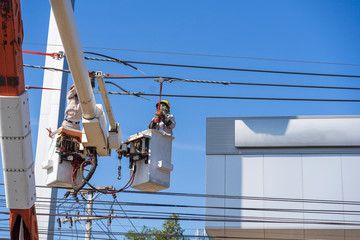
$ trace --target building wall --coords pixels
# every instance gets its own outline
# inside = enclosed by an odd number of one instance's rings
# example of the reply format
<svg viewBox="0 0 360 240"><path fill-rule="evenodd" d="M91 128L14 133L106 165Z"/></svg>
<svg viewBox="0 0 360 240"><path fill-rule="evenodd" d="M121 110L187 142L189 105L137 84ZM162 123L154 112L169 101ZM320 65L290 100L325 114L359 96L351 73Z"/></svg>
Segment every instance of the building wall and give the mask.
<svg viewBox="0 0 360 240"><path fill-rule="evenodd" d="M340 201L360 201L360 191L356 191L360 182L360 155L354 154L330 154L326 155L306 154L285 155L207 155L206 176L206 194L252 197L260 197L260 200L216 198L207 198L206 206L217 206L227 208L259 208L259 210L207 209L207 215L236 216L244 218L249 217L272 218L276 217L283 218L293 218L299 221L310 219L338 221L351 220L359 221L360 217L356 216L343 214L309 213L302 211L311 209L316 210L360 211L360 205L317 203L313 201L297 202L289 202L288 199L310 199ZM316 224L290 223L272 223L226 222L208 222L206 227L249 228L337 228L337 226ZM299 212L259 211L263 208L295 209L302 210ZM263 198L288 198L284 201L272 201L264 200Z"/></svg>
<svg viewBox="0 0 360 240"><path fill-rule="evenodd" d="M225 195L225 197L206 198L206 206L220 208L207 208L206 213L208 219L215 219L221 221L209 221L205 223L208 230L217 229L217 234L230 236L221 231L227 229L229 233L237 229L252 229L258 233L266 229L283 229L296 229L312 231L338 229L340 236L345 229L360 229L359 222L352 225L320 224L325 222L342 223L351 221L360 221L360 216L347 211L360 211L360 192L357 188L360 184L360 141L354 139L350 148L347 144L329 147L322 142L315 146L289 147L266 147L246 148L235 147L235 122L244 120L240 118L213 118L207 120L206 194ZM348 143L350 137L345 137L340 131L357 131L358 126L340 126L339 138ZM280 118L257 118L254 120L261 120L265 133L267 120L273 121L277 119L281 122L285 122ZM352 119L353 124L360 125L359 118L351 117L337 117L339 124L342 118L348 124L348 119ZM327 121L329 117L320 117L316 119ZM283 136L290 130L282 128ZM334 126L330 129L324 129L324 131L335 131ZM271 125L272 131L278 132Z"/></svg>

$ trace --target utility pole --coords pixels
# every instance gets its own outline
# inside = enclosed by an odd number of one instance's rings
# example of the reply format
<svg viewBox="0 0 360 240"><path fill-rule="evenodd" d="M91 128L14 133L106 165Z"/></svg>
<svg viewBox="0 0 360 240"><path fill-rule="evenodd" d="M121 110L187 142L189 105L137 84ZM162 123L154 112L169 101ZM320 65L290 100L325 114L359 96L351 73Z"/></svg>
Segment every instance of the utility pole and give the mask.
<svg viewBox="0 0 360 240"><path fill-rule="evenodd" d="M93 191L89 191L87 195L88 196L87 201L87 213L90 217L92 215L93 211ZM86 220L85 238L85 240L90 240L91 238L92 221L93 220L90 219Z"/></svg>
<svg viewBox="0 0 360 240"><path fill-rule="evenodd" d="M99 220L108 219L110 223L112 218L117 217L117 215L111 214L105 217L93 217L93 203L95 199L94 196L95 190L91 189L81 189L77 194L84 196L84 194L88 194L86 199L87 203L87 213L88 217L79 217L75 218L69 217L58 219L59 224L60 228L62 223L70 222L70 226L72 226L72 223L75 222L86 221L85 232L85 240L91 240L92 226L92 221L95 220ZM105 186L103 187L97 187L98 190L108 190L112 191L116 189L112 186ZM67 192L71 195L75 192L72 190Z"/></svg>
<svg viewBox="0 0 360 240"><path fill-rule="evenodd" d="M28 94L25 90L25 86L22 55L23 33L23 26L21 16L21 11L20 0L1 0L0 3L0 108L0 131L1 153L3 166L6 202L6 206L10 209L10 227L9 227L11 239L18 239L35 240L39 239L35 205L36 195L31 132L30 115Z"/></svg>

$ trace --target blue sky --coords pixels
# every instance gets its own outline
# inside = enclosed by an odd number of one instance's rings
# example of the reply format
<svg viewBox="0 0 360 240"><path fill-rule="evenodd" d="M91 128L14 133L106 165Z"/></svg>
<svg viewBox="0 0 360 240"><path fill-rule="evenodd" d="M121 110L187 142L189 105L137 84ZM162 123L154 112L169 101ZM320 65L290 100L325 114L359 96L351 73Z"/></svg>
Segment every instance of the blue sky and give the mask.
<svg viewBox="0 0 360 240"><path fill-rule="evenodd" d="M305 72L360 75L360 66L246 59L242 57L355 64L360 64L360 1L325 0L279 1L234 0L218 1L209 0L185 1L112 1L78 0L75 4L75 15L84 51L91 51L109 55L124 60L256 69ZM167 98L171 104L171 111L176 116L177 125L174 131L173 156L174 172L172 172L171 187L167 190L172 192L205 193L205 149L206 117L292 116L303 115L360 115L360 103L312 102L239 100L191 99ZM146 65L135 65L149 76L158 75L192 79L248 82L360 87L359 78L324 77L241 72L165 67ZM226 86L175 82L164 84L164 94L211 95L253 97L276 97L360 99L359 90L339 90L246 86ZM124 140L130 135L145 129L154 114L157 97L150 97L151 101L127 96L115 96L110 96L117 121L121 124ZM48 1L22 1L22 14L24 26L24 50L45 52L46 48L50 5ZM116 182L117 160L114 153L112 158L100 158L100 165L93 180L98 185L121 185L125 182ZM102 71L107 73L132 76L141 76L139 72L119 64L87 61L89 70ZM114 80L118 84L130 91L142 91L148 93L158 93L159 85L152 80ZM37 124L39 116L41 94L40 90L30 90L30 97L33 144L35 148L38 131ZM25 73L25 85L42 86L43 70L26 68ZM44 57L24 54L24 63L43 66L45 61ZM177 199L165 198L165 202L188 202L192 204L204 204L204 199ZM131 50L138 50L213 55L219 56L212 57L176 54L152 53ZM204 227L202 222L184 223L184 227L192 229ZM108 91L119 91L114 86L108 86ZM123 172L126 176L126 160L123 160ZM136 196L126 196L127 200L136 200ZM39 134L45 134L45 129L39 129ZM150 198L143 201L156 201ZM189 230L188 234L193 234L193 230ZM101 102L99 95L96 101ZM162 223L157 221L153 225Z"/></svg>

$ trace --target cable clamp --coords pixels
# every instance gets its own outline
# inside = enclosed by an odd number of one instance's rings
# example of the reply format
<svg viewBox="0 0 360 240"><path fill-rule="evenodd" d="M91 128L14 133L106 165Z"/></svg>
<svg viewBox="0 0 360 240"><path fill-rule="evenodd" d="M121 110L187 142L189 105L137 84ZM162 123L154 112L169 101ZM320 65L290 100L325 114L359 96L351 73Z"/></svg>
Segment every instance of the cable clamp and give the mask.
<svg viewBox="0 0 360 240"><path fill-rule="evenodd" d="M65 53L62 51L58 51L60 52L54 53L53 52L52 57L57 60L60 60L65 57Z"/></svg>
<svg viewBox="0 0 360 240"><path fill-rule="evenodd" d="M155 78L154 80L155 82L159 82L161 85L164 81L168 81L168 78L160 77L159 78Z"/></svg>

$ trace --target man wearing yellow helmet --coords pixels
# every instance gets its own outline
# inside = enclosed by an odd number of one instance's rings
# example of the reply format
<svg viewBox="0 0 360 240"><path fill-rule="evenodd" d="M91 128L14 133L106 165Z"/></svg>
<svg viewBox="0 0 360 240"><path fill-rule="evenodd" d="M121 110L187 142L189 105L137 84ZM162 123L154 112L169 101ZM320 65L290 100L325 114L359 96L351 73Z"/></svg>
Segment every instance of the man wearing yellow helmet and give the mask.
<svg viewBox="0 0 360 240"><path fill-rule="evenodd" d="M172 130L175 126L176 124L174 116L170 113L170 104L167 100L162 100L160 103L160 109L157 102L156 107L157 110L155 112L156 117L153 118L149 125L149 129L155 129L166 134L171 136L173 134Z"/></svg>

